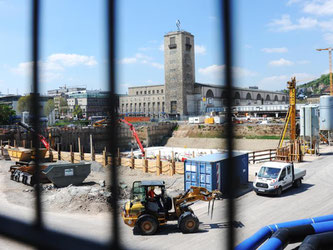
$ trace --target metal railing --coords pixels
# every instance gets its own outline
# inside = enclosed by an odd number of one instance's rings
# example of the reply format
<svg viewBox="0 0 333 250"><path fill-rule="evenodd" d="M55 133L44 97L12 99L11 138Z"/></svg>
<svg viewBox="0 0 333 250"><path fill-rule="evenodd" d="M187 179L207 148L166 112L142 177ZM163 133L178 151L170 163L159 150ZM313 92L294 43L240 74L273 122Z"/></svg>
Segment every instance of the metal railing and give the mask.
<svg viewBox="0 0 333 250"><path fill-rule="evenodd" d="M119 220L118 213L118 196L113 194L110 204L112 208L111 227L111 236L109 242L105 244L60 232L53 231L44 226L43 209L41 202L42 193L40 187L39 175L40 171L39 161L37 157L36 162L36 169L37 185L35 185L35 217L34 222L30 224L19 220L0 215L0 234L13 240L19 242L41 249L120 249L125 247L120 244ZM227 199L227 212L225 215L230 226L234 220L235 210L234 197L237 192L234 179L235 175L233 168L234 163L232 157L233 145L232 104L233 81L232 72L232 10L231 1L227 0L222 0L218 2L223 32L221 32L220 42L224 43L223 52L225 67L224 77L227 96L227 111L226 122L227 146L229 159L227 163L228 165L222 181ZM108 70L109 104L109 114L111 118L111 125L108 132L109 146L108 148L111 156L116 156L117 152L117 136L115 132L117 123L117 100L115 91L116 83L115 75L116 69L115 58L116 10L115 6L116 0L107 0L107 29L108 61L109 65ZM32 78L32 107L33 127L36 132L33 137L33 145L38 151L38 139L37 134L40 129L38 122L40 117L38 105L39 105L39 66L37 62L39 61L40 41L40 4L44 1L36 0L32 0L32 30L31 34L32 40L32 59L33 63ZM231 225L227 230L227 241L226 246L221 245L221 249L233 249L235 241L235 234L234 229ZM111 192L118 195L118 177L117 168L111 167ZM115 157L112 158L112 166L115 166Z"/></svg>

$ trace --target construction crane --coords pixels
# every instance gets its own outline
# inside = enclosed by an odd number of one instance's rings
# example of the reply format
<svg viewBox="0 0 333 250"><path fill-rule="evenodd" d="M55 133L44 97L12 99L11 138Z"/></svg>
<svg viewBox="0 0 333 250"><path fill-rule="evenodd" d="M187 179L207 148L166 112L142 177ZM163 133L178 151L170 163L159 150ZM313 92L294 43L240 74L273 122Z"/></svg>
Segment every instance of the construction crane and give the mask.
<svg viewBox="0 0 333 250"><path fill-rule="evenodd" d="M286 118L282 135L281 136L279 143L279 148L281 148L283 144L283 141L288 127L289 121L290 123L290 140L295 140L296 138L296 78L294 77L288 82L289 96L289 107Z"/></svg>
<svg viewBox="0 0 333 250"><path fill-rule="evenodd" d="M137 144L141 151L143 157L145 156L145 152L141 142L135 129L133 125L133 124L130 123L123 119L119 119L119 121L124 123L129 126L130 129L132 133L132 135L136 141Z"/></svg>
<svg viewBox="0 0 333 250"><path fill-rule="evenodd" d="M42 135L41 134L37 134L37 136L38 136L40 140L48 151L50 148L50 147L49 143L48 143L46 138ZM28 131L32 133L35 133L35 130L26 124L21 122L18 122L17 124L22 127Z"/></svg>
<svg viewBox="0 0 333 250"><path fill-rule="evenodd" d="M317 51L319 51L328 50L329 54L329 61L330 77L330 96L333 96L333 90L332 75L332 49L330 46L329 48L321 49L317 49Z"/></svg>

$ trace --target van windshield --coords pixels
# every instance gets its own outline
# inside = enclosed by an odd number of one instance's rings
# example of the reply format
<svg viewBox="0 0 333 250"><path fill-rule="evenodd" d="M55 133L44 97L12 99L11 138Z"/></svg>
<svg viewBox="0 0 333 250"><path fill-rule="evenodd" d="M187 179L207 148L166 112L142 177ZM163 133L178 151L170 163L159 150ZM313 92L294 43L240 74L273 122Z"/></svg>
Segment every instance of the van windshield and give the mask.
<svg viewBox="0 0 333 250"><path fill-rule="evenodd" d="M280 168L275 168L262 166L258 174L258 177L266 178L270 178L275 179L278 177L280 170Z"/></svg>

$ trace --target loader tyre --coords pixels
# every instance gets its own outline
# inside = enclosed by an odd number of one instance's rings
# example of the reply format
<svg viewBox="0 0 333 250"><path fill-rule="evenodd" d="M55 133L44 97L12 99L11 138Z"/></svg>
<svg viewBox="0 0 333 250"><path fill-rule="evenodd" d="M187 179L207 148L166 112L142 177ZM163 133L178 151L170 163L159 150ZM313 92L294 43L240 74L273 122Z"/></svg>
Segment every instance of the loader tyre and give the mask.
<svg viewBox="0 0 333 250"><path fill-rule="evenodd" d="M151 215L147 214L144 215L140 216L137 222L137 228L140 234L145 235L151 235L155 234L158 228L158 220Z"/></svg>
<svg viewBox="0 0 333 250"><path fill-rule="evenodd" d="M199 220L198 219L193 213L190 213L188 214L182 218L181 219L179 222L179 227L183 234L184 233L193 233L198 231L199 224Z"/></svg>

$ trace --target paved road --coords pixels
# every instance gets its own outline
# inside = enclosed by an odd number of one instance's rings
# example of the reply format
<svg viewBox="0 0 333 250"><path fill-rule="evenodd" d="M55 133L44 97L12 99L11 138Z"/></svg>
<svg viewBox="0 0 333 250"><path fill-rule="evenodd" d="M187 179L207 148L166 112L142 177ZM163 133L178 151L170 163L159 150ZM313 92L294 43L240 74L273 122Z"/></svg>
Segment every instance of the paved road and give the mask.
<svg viewBox="0 0 333 250"><path fill-rule="evenodd" d="M235 229L237 233L237 244L245 239L262 227L269 224L299 219L324 215L332 213L333 201L331 197L333 186L333 154L321 155L316 161L303 163L299 165L307 170L307 174L301 188L288 190L280 197L273 197L257 196L254 192L250 192L242 196L236 200L237 209L236 216L237 228ZM194 210L201 222L200 233L184 235L178 231L175 223L171 223L161 229L158 235L150 236L137 236L132 234L132 230L120 221L121 229L121 240L127 247L135 249L189 249L193 250L198 249L224 249L223 245L226 243L225 235L227 228L225 216L226 201L216 201L213 220L207 213L207 203L200 202L192 206ZM45 216L48 226L54 229L63 230L70 233L78 234L101 241L106 240L109 234L109 228L108 223L110 220L106 214L101 214L97 216L72 214L45 213ZM30 209L11 204L3 200L4 196L0 194L0 212L26 220L30 221L33 215ZM23 249L17 245L0 238L0 249Z"/></svg>

